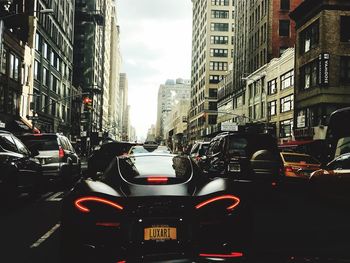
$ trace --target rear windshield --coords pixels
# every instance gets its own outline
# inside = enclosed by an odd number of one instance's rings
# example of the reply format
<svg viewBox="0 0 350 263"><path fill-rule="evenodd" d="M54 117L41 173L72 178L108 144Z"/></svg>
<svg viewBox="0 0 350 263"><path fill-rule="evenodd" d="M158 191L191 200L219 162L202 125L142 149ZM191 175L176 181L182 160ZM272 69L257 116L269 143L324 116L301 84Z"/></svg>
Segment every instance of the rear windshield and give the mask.
<svg viewBox="0 0 350 263"><path fill-rule="evenodd" d="M188 158L180 156L169 156L149 155L144 156L134 156L127 158L120 158L119 163L120 171L122 175L126 180L130 180L142 178L153 177L162 177L175 178L180 179L184 181L188 180L192 173L192 169L191 164Z"/></svg>
<svg viewBox="0 0 350 263"><path fill-rule="evenodd" d="M317 160L310 156L298 155L287 154L283 154L283 156L286 162L297 163L315 164L321 164Z"/></svg>
<svg viewBox="0 0 350 263"><path fill-rule="evenodd" d="M228 152L230 155L246 157L252 158L251 157L254 153L259 150L267 150L273 153L278 154L278 150L276 141L272 137L260 134L256 134L252 135L248 134L246 135L234 135L230 137L228 148Z"/></svg>
<svg viewBox="0 0 350 263"><path fill-rule="evenodd" d="M40 136L23 136L19 138L23 141L22 142L28 147L26 148L32 149L34 148L40 151L58 150L58 147L57 136L53 135L42 135Z"/></svg>

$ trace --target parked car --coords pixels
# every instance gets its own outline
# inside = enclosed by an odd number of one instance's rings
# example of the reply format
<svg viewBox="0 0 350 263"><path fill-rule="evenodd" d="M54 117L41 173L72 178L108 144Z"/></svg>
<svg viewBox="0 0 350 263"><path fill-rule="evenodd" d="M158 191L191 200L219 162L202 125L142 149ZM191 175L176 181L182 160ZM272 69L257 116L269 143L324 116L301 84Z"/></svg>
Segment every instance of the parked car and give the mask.
<svg viewBox="0 0 350 263"><path fill-rule="evenodd" d="M27 148L19 139L9 132L4 131L0 131L0 191L1 201L9 202L17 197L20 192L28 192L32 194L39 194L45 186L46 180L42 173L42 167L35 156L39 154L37 151L29 151Z"/></svg>
<svg viewBox="0 0 350 263"><path fill-rule="evenodd" d="M43 168L43 174L51 181L56 182L60 182L67 186L71 185L73 181L79 178L81 173L81 164L80 159L75 151L68 138L63 135L54 133L45 133L41 134L33 134L20 136L20 138L27 147L31 150L35 150L39 151L39 155L37 156Z"/></svg>
<svg viewBox="0 0 350 263"><path fill-rule="evenodd" d="M313 171L320 169L320 167L321 163L317 160L311 156L307 154L296 153L290 152L282 152L280 153L284 166L284 168L285 176L292 177L304 178L308 179Z"/></svg>
<svg viewBox="0 0 350 263"><path fill-rule="evenodd" d="M337 201L341 200L350 201L350 195L349 191L350 187L350 153L346 153L339 156L325 166L318 170L312 173L310 177L310 181L315 190L322 196L329 200L337 199Z"/></svg>
<svg viewBox="0 0 350 263"><path fill-rule="evenodd" d="M198 142L194 144L190 152L190 157L196 162L194 163L200 164L202 160L203 156L205 156L207 151L209 147L209 142Z"/></svg>
<svg viewBox="0 0 350 263"><path fill-rule="evenodd" d="M113 159L103 175L90 179L80 181L64 199L63 204L61 223L61 239L62 258L70 262L82 262L86 257L90 259L95 257L97 262L112 260L120 262L141 262L142 255L180 254L189 252L192 256L195 250L199 256L221 259L242 256L249 243L251 224L248 207L243 197L231 190L227 179L223 178L210 179L202 175L200 171L188 156L149 153L118 156Z"/></svg>
<svg viewBox="0 0 350 263"><path fill-rule="evenodd" d="M130 149L134 144L129 142L109 142L104 144L103 144L96 147L88 158L88 162L87 175L91 177L95 176L97 172L104 172L104 171L110 163L114 157L119 155L128 154L128 153Z"/></svg>
<svg viewBox="0 0 350 263"><path fill-rule="evenodd" d="M212 174L212 176L229 177L244 179L250 179L256 176L264 181L268 177L272 176L271 180L279 180L283 177L282 172L283 164L278 149L276 140L271 135L263 133L245 132L224 132L214 137L210 142L205 160L202 166L205 172Z"/></svg>

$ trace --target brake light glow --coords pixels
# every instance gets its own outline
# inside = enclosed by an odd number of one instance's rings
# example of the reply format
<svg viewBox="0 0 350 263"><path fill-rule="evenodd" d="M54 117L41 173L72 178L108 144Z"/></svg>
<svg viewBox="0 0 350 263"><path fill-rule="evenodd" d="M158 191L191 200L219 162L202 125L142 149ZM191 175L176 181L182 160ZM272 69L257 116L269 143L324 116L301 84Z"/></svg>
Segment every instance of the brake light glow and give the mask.
<svg viewBox="0 0 350 263"><path fill-rule="evenodd" d="M285 168L285 172L293 172L293 168L289 166L286 166Z"/></svg>
<svg viewBox="0 0 350 263"><path fill-rule="evenodd" d="M212 198L206 201L202 202L195 206L196 209L199 209L211 203L215 202L219 200L232 200L233 202L234 203L226 208L228 211L232 211L240 202L240 199L238 197L231 195L222 195L224 196L220 196Z"/></svg>
<svg viewBox="0 0 350 263"><path fill-rule="evenodd" d="M38 136L42 136L43 135L39 133L35 133L34 135L33 133L33 136L38 137Z"/></svg>
<svg viewBox="0 0 350 263"><path fill-rule="evenodd" d="M168 181L168 177L148 177L147 180L148 183L167 183Z"/></svg>
<svg viewBox="0 0 350 263"><path fill-rule="evenodd" d="M89 196L87 197L83 197L76 200L74 204L77 209L84 213L89 213L90 211L90 209L85 206L84 203L87 202L96 202L105 204L115 208L119 210L123 210L123 206L120 205L116 203L103 198Z"/></svg>
<svg viewBox="0 0 350 263"><path fill-rule="evenodd" d="M203 253L199 254L200 257L215 258L231 258L242 257L243 255L243 253L239 252L233 252L229 254L209 254Z"/></svg>
<svg viewBox="0 0 350 263"><path fill-rule="evenodd" d="M64 150L61 148L63 147L59 147L59 158L64 158L65 152L64 154Z"/></svg>

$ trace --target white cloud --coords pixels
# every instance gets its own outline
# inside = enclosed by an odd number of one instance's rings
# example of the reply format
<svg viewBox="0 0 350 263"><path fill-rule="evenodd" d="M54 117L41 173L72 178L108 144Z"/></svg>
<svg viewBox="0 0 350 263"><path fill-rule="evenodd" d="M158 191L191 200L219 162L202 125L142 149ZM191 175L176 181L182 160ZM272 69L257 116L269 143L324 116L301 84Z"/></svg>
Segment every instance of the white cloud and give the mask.
<svg viewBox="0 0 350 263"><path fill-rule="evenodd" d="M146 136L147 131L151 124L155 124L156 116L158 88L162 84L168 79L185 78L190 78L191 46L191 23L192 5L190 0L120 0L118 3L118 9L119 23L121 31L121 52L124 62L122 70L127 74L129 82L129 102L131 106L131 123L136 129L138 137Z"/></svg>

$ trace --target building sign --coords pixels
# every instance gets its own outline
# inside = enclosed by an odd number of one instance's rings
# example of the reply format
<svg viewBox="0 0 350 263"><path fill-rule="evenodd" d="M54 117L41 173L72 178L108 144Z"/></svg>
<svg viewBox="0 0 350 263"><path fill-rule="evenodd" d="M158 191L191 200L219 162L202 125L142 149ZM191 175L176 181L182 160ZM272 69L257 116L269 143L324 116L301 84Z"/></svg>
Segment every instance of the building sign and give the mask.
<svg viewBox="0 0 350 263"><path fill-rule="evenodd" d="M329 84L329 63L330 55L327 53L323 53L319 55L319 78L318 76L319 85L324 86L328 86Z"/></svg>
<svg viewBox="0 0 350 263"><path fill-rule="evenodd" d="M227 122L223 122L225 123L221 123L221 131L238 131L238 127L237 123Z"/></svg>
<svg viewBox="0 0 350 263"><path fill-rule="evenodd" d="M313 138L314 134L315 134L314 129L313 127L305 127L307 128L296 129L294 130L294 134L295 138L306 138L304 137L311 138L309 137Z"/></svg>
<svg viewBox="0 0 350 263"><path fill-rule="evenodd" d="M297 119L297 127L300 128L305 127L306 124L305 119L305 115L300 115L302 116L298 116Z"/></svg>

